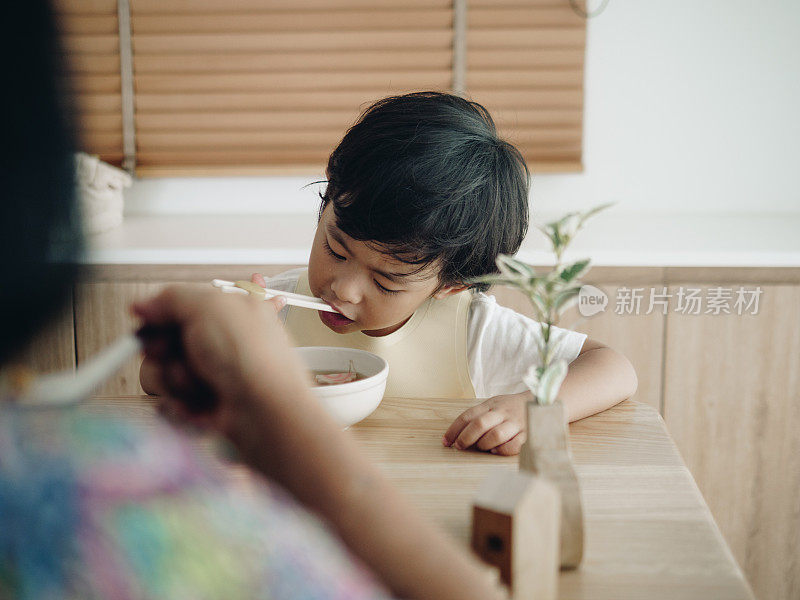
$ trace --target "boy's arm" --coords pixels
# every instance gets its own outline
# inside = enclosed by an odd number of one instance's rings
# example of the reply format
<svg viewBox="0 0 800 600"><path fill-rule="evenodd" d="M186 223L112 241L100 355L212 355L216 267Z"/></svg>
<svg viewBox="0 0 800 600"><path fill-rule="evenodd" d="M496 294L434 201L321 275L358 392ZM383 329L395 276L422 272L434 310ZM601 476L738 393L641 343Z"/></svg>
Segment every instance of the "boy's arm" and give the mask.
<svg viewBox="0 0 800 600"><path fill-rule="evenodd" d="M569 366L568 373L562 384L558 397L564 404L569 422L581 419L611 407L634 394L638 384L635 371L626 357L601 343L587 338L578 356ZM453 422L444 435L442 444L462 449L476 445L478 449L504 455L518 454L525 440L526 415L525 404L534 397L530 391L520 393L493 397L465 411Z"/></svg>
<svg viewBox="0 0 800 600"><path fill-rule="evenodd" d="M632 396L638 387L638 381L635 370L630 362L624 355L601 343L587 338L578 356L569 366L568 374L561 386L559 397L564 404L569 422L578 420L605 410Z"/></svg>

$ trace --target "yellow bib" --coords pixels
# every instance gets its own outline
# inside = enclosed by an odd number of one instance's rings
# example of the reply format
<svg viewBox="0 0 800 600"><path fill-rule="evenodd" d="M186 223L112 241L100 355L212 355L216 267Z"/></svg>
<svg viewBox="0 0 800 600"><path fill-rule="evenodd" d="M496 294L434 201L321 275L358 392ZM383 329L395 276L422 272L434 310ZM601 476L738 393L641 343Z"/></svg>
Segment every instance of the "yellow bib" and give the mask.
<svg viewBox="0 0 800 600"><path fill-rule="evenodd" d="M297 346L329 346L362 349L380 356L389 362L389 373L385 395L397 397L430 397L475 398L475 393L469 376L467 356L467 323L471 292L465 291L440 300L428 299L400 329L386 336L372 337L359 332L340 334L334 332L322 323L316 311L289 306L285 326ZM299 277L295 293L311 295L305 270Z"/></svg>

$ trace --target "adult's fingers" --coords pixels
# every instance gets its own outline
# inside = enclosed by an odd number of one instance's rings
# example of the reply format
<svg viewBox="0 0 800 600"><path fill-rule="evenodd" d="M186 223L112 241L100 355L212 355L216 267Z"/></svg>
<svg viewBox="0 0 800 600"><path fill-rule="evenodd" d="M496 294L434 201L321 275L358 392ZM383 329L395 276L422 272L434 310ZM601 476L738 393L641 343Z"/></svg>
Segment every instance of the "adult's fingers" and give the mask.
<svg viewBox="0 0 800 600"><path fill-rule="evenodd" d="M141 369L147 368L147 389L149 393L164 397L169 397L176 401L180 402L187 411L197 414L212 412L218 405L217 393L194 373L183 358L175 357L169 357L162 360L156 360L152 358L146 358Z"/></svg>
<svg viewBox="0 0 800 600"><path fill-rule="evenodd" d="M443 436L442 443L446 446L451 446L456 439L465 427L475 418L489 410L485 403L481 403L468 409L460 414L449 427Z"/></svg>
<svg viewBox="0 0 800 600"><path fill-rule="evenodd" d="M526 439L526 435L525 432L521 432L510 440L492 449L491 452L494 454L506 456L511 456L519 454Z"/></svg>
<svg viewBox="0 0 800 600"><path fill-rule="evenodd" d="M200 301L210 294L214 294L214 290L198 291L182 286L170 286L154 297L136 302L131 307L134 313L148 323L158 325L177 323L183 323L195 317Z"/></svg>
<svg viewBox="0 0 800 600"><path fill-rule="evenodd" d="M162 373L161 362L153 356L145 356L140 366L140 384L145 392L150 395L160 396L166 394L166 388L162 380Z"/></svg>
<svg viewBox="0 0 800 600"><path fill-rule="evenodd" d="M473 419L461 432L456 439L453 445L458 449L464 449L468 448L477 442L485 433L505 420L505 416L497 411L487 411Z"/></svg>
<svg viewBox="0 0 800 600"><path fill-rule="evenodd" d="M265 288L267 287L265 279L262 274L258 273L253 273L251 276L251 282Z"/></svg>
<svg viewBox="0 0 800 600"><path fill-rule="evenodd" d="M519 424L509 421L504 421L484 434L477 442L477 447L481 450L487 451L507 442L516 436L520 432L520 428Z"/></svg>
<svg viewBox="0 0 800 600"><path fill-rule="evenodd" d="M207 383L196 376L184 360L176 360L166 364L163 371L163 377L167 387L167 393L174 398L180 400L189 412L196 414L200 414L213 411L218 406L218 398L213 389L209 387Z"/></svg>

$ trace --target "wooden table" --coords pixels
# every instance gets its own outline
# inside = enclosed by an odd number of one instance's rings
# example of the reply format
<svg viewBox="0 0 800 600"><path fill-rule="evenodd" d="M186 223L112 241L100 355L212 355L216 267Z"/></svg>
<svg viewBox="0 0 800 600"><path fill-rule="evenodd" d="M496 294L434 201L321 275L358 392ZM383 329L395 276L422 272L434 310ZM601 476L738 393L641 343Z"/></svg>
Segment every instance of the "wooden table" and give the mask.
<svg viewBox="0 0 800 600"><path fill-rule="evenodd" d="M752 593L722 537L692 477L680 457L658 413L648 406L628 401L605 412L570 425L572 450L583 494L585 521L584 559L580 569L560 574L559 597L565 599L620 600L695 599L714 600L753 599ZM517 469L517 458L442 447L441 436L454 418L475 401L436 399L408 399L386 398L372 416L348 430L369 456L424 515L441 526L463 544L469 545L472 500L481 482L492 469ZM153 419L152 401L144 397L96 397L84 405L86 411L126 416L135 420Z"/></svg>
<svg viewBox="0 0 800 600"><path fill-rule="evenodd" d="M664 599L753 599L750 588L722 537L705 502L672 441L659 414L652 408L629 400L605 412L570 425L571 445L583 495L585 519L585 552L581 568L561 574L559 585L560 599L625 600ZM349 430L353 436L390 479L420 511L467 546L470 537L472 500L481 482L492 469L517 469L517 457L502 457L474 451L461 451L443 447L440 440L449 423L475 401L432 399L385 399L374 414Z"/></svg>

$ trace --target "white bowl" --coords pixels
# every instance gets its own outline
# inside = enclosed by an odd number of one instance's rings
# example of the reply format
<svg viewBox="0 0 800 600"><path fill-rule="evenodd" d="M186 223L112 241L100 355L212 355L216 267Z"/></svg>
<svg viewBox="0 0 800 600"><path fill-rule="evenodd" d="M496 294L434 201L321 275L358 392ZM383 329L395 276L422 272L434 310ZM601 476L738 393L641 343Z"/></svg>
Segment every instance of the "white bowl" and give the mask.
<svg viewBox="0 0 800 600"><path fill-rule="evenodd" d="M356 381L334 385L318 386L311 388L314 394L333 418L343 426L349 426L362 420L368 416L379 406L384 394L389 369L388 364L383 358L363 350L334 347L309 346L297 348L298 353L308 368L313 371L345 372L349 370L351 360L356 371L365 378Z"/></svg>

